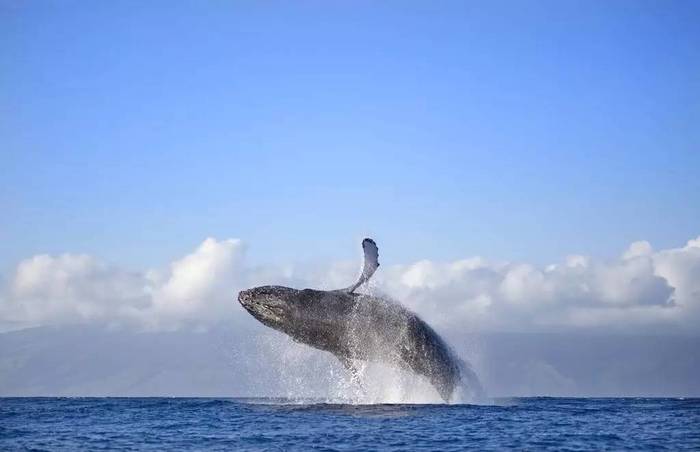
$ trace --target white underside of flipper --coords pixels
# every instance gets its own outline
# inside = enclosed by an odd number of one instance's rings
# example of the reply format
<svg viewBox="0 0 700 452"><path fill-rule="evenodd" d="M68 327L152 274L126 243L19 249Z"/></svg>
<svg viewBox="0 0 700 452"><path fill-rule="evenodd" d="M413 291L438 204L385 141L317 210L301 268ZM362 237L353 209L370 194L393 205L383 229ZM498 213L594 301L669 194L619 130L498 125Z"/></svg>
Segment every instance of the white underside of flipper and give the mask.
<svg viewBox="0 0 700 452"><path fill-rule="evenodd" d="M351 294L359 287L370 279L380 265L378 261L378 248L375 242L369 238L365 238L362 243L364 254L364 261L361 275L356 283L344 290Z"/></svg>

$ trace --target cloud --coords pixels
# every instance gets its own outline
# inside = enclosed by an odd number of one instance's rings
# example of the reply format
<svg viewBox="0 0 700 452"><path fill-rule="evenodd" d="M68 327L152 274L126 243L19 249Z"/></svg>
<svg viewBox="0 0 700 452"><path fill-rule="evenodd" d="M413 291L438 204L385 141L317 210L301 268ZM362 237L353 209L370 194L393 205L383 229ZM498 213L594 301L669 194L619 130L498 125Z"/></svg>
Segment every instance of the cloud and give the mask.
<svg viewBox="0 0 700 452"><path fill-rule="evenodd" d="M149 303L147 289L150 283L145 275L134 272L128 272L108 265L90 256L65 254L60 256L38 255L20 262L2 300L3 321L34 325L79 322L98 322L125 316L132 311L146 308Z"/></svg>
<svg viewBox="0 0 700 452"><path fill-rule="evenodd" d="M598 329L641 332L695 332L700 326L700 241L698 237L682 248L654 251L648 242L635 242L618 258L611 261L599 261L580 255L569 256L559 263L543 267L518 262L493 262L477 257L450 262L419 261L411 264L381 267L369 289L401 301L443 331L458 333L465 331L555 331L574 329ZM249 266L245 260L245 247L240 240L216 240L209 237L194 251L164 268L142 272L128 271L86 255L35 256L19 262L0 295L0 319L6 328L73 323L127 325L148 329L205 328L217 323L247 318L234 301L238 290L255 285L276 283L298 287L338 288L348 286L357 276L360 262L340 262L312 268L296 266Z"/></svg>
<svg viewBox="0 0 700 452"><path fill-rule="evenodd" d="M621 331L642 329L692 332L697 330L700 299L700 240L695 239L682 248L653 252L648 242L635 242L617 259L610 262L598 262L583 256L569 256L561 263L540 268L525 263L490 263L479 258L445 263L422 261L411 265L394 267L385 273L383 284L388 292L402 300L416 311L426 313L447 327L486 330L526 331L559 330L570 328L603 328Z"/></svg>
<svg viewBox="0 0 700 452"><path fill-rule="evenodd" d="M165 278L159 278L156 272L151 272L152 286L150 312L143 313L143 320L149 322L155 327L162 323L164 317L172 324L189 318L211 321L224 314L235 294L235 289L243 284L241 278L245 273L242 263L244 249L240 240L229 239L217 242L214 238L207 238L194 252L172 263Z"/></svg>
<svg viewBox="0 0 700 452"><path fill-rule="evenodd" d="M19 263L2 300L0 307L5 324L30 326L77 323L102 323L136 325L151 329L171 329L184 325L207 325L228 311L245 271L241 265L244 249L240 240L216 240L209 237L192 253L174 262L165 270L152 270L145 272L128 272L85 255L64 254L56 257L45 255L34 256Z"/></svg>

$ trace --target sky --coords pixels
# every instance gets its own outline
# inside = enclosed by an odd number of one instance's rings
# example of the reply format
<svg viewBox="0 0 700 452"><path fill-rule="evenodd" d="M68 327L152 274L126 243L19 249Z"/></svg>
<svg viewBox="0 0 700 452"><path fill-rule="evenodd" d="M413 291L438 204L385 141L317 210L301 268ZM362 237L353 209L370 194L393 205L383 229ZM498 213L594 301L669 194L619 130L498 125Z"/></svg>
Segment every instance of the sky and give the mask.
<svg viewBox="0 0 700 452"><path fill-rule="evenodd" d="M425 258L448 260L474 255L548 263L573 253L613 258L634 240L647 240L661 248L680 246L697 235L700 218L699 137L700 9L696 2L381 2L112 2L3 2L0 8L0 137L0 207L2 212L0 268L8 269L20 259L39 253L81 252L141 269L164 264L190 250L206 237L244 237L255 261L279 263L355 257L353 243L369 234L382 243L385 262L400 263Z"/></svg>
<svg viewBox="0 0 700 452"><path fill-rule="evenodd" d="M617 349L621 376L640 361L650 335L667 337L656 351L652 380L638 392L663 394L664 356L679 357L677 394L699 394L691 382L700 367L697 347L675 343L700 332L700 27L700 3L691 1L295 2L102 2L68 1L28 2L0 0L0 328L6 364L0 359L0 381L25 382L37 367L19 367L24 340L40 349L48 331L55 331L66 355L85 338L68 332L79 326L90 338L103 328L127 333L129 344L148 341L143 334L188 334L230 328L235 341L263 332L233 301L238 289L273 283L329 289L348 286L358 274L361 238L371 236L379 243L381 264L371 289L403 302L456 344L475 334L563 335L562 343L577 343L576 335L634 337ZM554 354L523 362L516 375L534 372L531 386L503 383L501 393L543 394L553 381L553 394L614 394L627 377L593 388L587 374ZM493 356L518 358L522 352L491 340L482 353L467 347L462 352L494 373ZM82 388L87 392L119 395L127 383L123 386ZM80 393L80 386L44 389L52 393ZM16 394L37 394L41 389L17 386ZM124 381L146 381L136 369Z"/></svg>

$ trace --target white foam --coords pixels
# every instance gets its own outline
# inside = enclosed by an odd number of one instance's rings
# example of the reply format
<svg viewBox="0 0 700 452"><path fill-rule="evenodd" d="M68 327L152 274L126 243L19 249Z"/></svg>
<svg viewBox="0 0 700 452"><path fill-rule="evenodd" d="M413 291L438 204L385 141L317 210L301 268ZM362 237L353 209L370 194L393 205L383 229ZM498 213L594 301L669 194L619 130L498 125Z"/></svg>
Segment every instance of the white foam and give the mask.
<svg viewBox="0 0 700 452"><path fill-rule="evenodd" d="M275 380L277 395L292 401L297 400L301 402L315 400L325 403L354 404L443 404L444 402L436 390L426 378L382 363L359 361L354 362L358 371L359 383L352 378L351 372L344 368L333 355L295 342L285 335L274 333L270 333L260 337L257 352L261 362L265 364L260 372L272 373L272 378L260 378L266 387L261 389L261 393L269 394L271 381ZM484 403L483 399L477 401L466 387L458 387L450 403Z"/></svg>

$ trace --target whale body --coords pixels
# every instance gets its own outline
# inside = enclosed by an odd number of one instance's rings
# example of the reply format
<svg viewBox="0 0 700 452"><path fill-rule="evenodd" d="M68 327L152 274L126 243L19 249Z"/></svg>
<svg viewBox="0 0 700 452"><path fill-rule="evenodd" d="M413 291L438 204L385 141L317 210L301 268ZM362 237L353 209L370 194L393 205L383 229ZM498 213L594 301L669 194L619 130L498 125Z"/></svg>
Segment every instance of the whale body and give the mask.
<svg viewBox="0 0 700 452"><path fill-rule="evenodd" d="M359 383L355 361L379 362L404 369L427 378L445 402L450 401L458 385L465 382L476 395L480 395L481 389L475 374L465 362L459 359L447 344L426 322L400 304L382 297L355 293L354 290L369 279L379 265L376 245L369 239L365 239L363 246L365 253L365 264L359 281L348 289L327 291L310 289L297 289L281 286L263 286L241 291L238 296L238 301L251 315L265 325L290 336L293 340L331 353L337 357Z"/></svg>

